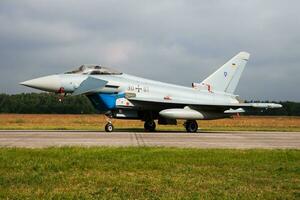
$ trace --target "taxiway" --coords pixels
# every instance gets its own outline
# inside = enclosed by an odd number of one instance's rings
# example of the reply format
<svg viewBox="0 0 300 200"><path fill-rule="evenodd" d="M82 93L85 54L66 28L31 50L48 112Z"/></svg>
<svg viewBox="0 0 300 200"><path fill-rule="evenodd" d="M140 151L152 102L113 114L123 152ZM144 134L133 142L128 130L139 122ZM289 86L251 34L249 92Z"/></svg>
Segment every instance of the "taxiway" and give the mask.
<svg viewBox="0 0 300 200"><path fill-rule="evenodd" d="M62 146L153 146L195 148L231 148L238 149L261 148L273 149L276 148L280 149L289 148L293 148L300 149L300 132L201 132L197 133L173 132L156 132L152 133L136 132L117 132L111 133L87 131L27 131L22 130L18 131L0 131L0 147L15 147L38 148L57 146L61 147Z"/></svg>

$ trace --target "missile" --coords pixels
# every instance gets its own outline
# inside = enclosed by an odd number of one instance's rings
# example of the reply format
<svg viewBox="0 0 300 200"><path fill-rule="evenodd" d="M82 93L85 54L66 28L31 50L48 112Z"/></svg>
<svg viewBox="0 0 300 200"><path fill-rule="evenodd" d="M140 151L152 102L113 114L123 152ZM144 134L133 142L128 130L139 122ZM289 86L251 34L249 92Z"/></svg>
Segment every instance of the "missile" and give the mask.
<svg viewBox="0 0 300 200"><path fill-rule="evenodd" d="M281 108L282 106L283 105L272 103L252 103L252 106L256 108Z"/></svg>

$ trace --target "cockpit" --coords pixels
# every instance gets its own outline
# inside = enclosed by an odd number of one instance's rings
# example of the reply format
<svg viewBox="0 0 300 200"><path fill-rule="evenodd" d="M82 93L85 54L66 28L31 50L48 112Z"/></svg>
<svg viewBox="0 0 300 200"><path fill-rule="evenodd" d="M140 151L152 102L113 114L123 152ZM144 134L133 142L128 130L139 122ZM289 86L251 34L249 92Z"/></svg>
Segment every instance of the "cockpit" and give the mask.
<svg viewBox="0 0 300 200"><path fill-rule="evenodd" d="M81 65L78 69L68 72L64 73L67 74L77 74L94 75L120 75L123 73L116 71L116 70L101 66L102 65L91 65L83 64L85 65Z"/></svg>

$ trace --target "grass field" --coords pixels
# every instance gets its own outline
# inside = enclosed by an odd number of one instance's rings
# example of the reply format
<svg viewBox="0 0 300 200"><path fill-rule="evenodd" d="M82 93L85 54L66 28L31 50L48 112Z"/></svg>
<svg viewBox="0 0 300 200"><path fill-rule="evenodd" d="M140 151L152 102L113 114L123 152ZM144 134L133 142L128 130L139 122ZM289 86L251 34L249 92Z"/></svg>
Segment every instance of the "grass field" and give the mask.
<svg viewBox="0 0 300 200"><path fill-rule="evenodd" d="M25 130L27 129L34 130L98 130L103 131L106 123L105 117L102 115L37 115L31 114L27 115L17 114L0 114L0 129L16 129ZM200 128L204 131L210 131L214 130L219 131L245 130L260 131L300 131L300 117L241 117L237 118L233 118L205 121L206 120L198 121ZM136 131L143 131L143 122L136 120L113 120L116 131L125 131L129 129ZM184 131L183 121L179 121L178 126L164 126L158 125L157 130L162 131L166 130L173 131Z"/></svg>
<svg viewBox="0 0 300 200"><path fill-rule="evenodd" d="M14 149L4 148L0 149L0 199L300 199L300 150L209 150L165 148L74 148L27 149Z"/></svg>

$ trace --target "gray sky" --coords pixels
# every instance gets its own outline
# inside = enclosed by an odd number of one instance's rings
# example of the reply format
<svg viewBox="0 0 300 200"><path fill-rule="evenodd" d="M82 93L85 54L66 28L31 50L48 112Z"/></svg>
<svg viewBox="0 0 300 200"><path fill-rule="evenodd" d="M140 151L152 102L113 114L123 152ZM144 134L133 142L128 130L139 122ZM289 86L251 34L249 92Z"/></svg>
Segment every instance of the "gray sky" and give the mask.
<svg viewBox="0 0 300 200"><path fill-rule="evenodd" d="M190 0L113 0L101 1L51 0L47 1L39 0L0 0L0 7L0 93L15 93L35 91L18 85L19 82L40 76L63 72L85 63L97 63L109 66L127 73L157 80L188 86L193 82L200 82L237 53L241 51L247 51L251 53L251 57L242 77L236 92L243 98L248 99L273 100L289 100L300 101L300 1L254 0L212 0L208 1Z"/></svg>

